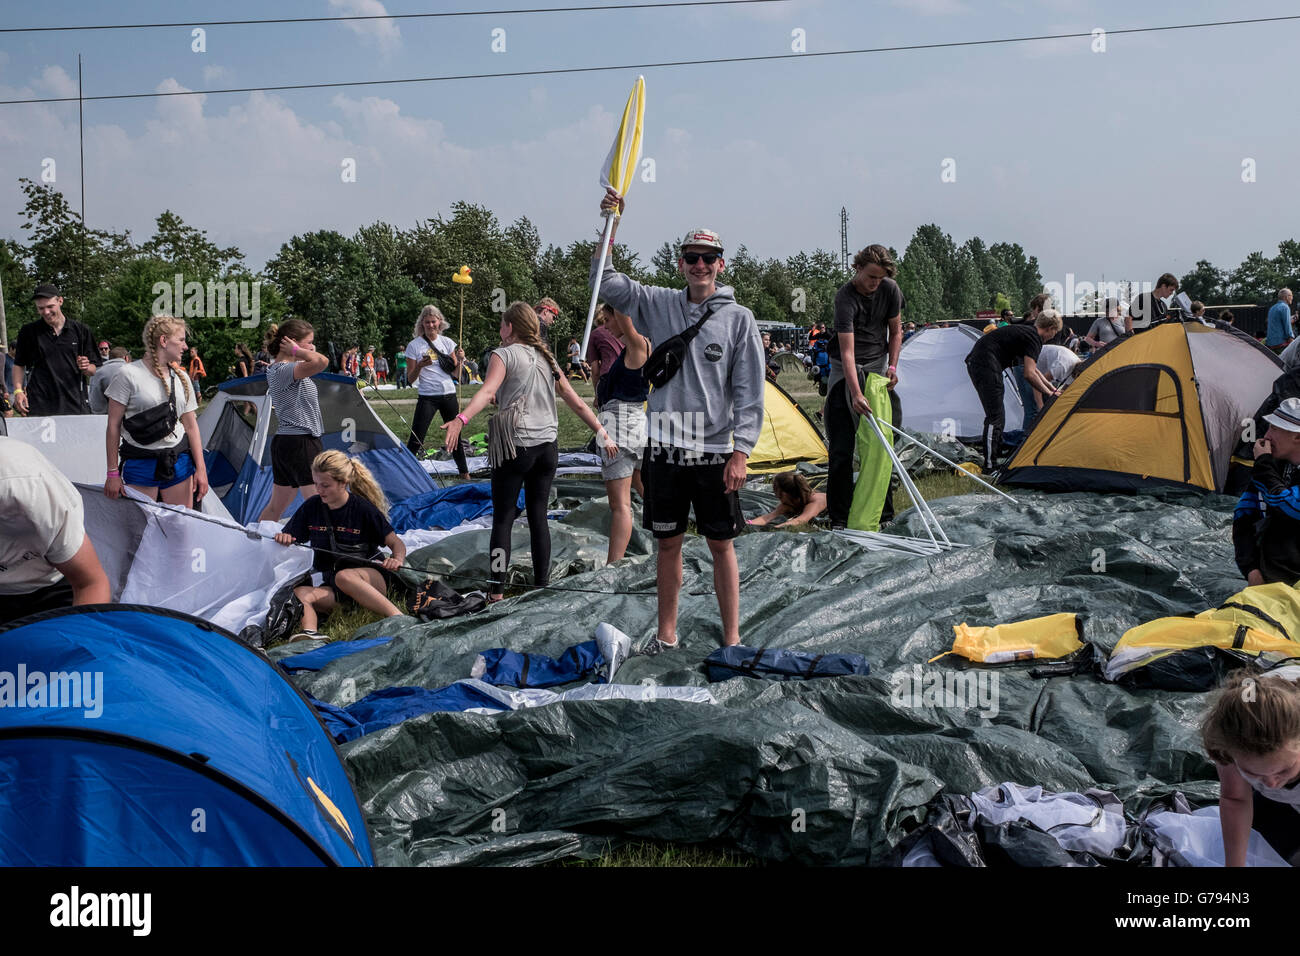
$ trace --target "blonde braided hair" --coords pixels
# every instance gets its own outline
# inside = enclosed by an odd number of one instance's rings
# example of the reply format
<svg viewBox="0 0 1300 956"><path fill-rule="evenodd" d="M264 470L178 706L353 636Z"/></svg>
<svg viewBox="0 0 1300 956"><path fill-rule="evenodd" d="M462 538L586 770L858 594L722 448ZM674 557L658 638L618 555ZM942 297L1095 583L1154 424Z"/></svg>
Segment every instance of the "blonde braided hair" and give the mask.
<svg viewBox="0 0 1300 956"><path fill-rule="evenodd" d="M151 318L145 325L142 337L145 350L144 360L158 377L163 380L167 388L167 397L169 402L173 400L171 377L164 373L158 350L161 336L173 336L188 329L182 319L168 315L158 315ZM192 398L188 376L181 367L179 362L169 364L171 369L177 372L185 390L186 403Z"/></svg>
<svg viewBox="0 0 1300 956"><path fill-rule="evenodd" d="M319 474L327 475L337 481L344 484L374 505L387 518L389 509L388 502L373 475L364 464L338 450L327 450L316 456L312 461L311 470Z"/></svg>

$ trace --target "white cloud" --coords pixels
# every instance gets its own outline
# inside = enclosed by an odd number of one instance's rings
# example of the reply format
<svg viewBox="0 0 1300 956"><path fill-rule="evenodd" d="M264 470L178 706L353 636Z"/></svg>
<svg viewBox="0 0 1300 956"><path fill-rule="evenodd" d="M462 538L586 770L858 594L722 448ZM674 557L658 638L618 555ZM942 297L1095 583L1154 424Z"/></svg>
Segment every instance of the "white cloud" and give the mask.
<svg viewBox="0 0 1300 956"><path fill-rule="evenodd" d="M229 75L227 69L223 66L204 66L202 70L203 79L205 84L211 84Z"/></svg>
<svg viewBox="0 0 1300 956"><path fill-rule="evenodd" d="M970 12L970 8L961 0L892 0L892 6L925 16L944 16L964 14Z"/></svg>
<svg viewBox="0 0 1300 956"><path fill-rule="evenodd" d="M60 97L77 96L77 84L61 66L49 66L44 69L40 76L40 86L51 95Z"/></svg>
<svg viewBox="0 0 1300 956"><path fill-rule="evenodd" d="M400 31L395 20L389 19L346 21L344 25L352 32L376 43L382 53L386 55L393 53L400 45L401 39ZM330 7L340 15L365 16L382 16L388 13L384 4L379 0L330 0Z"/></svg>

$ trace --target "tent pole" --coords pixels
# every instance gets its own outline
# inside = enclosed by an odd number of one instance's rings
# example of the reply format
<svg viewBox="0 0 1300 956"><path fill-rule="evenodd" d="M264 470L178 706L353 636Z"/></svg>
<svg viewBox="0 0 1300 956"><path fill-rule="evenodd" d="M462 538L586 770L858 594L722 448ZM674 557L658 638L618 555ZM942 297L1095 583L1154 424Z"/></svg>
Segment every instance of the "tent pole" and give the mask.
<svg viewBox="0 0 1300 956"><path fill-rule="evenodd" d="M930 526L930 521L934 522L935 527L945 543L951 544L940 524L917 489L895 453L891 442L887 440L877 421L875 414L868 411L867 417L878 438L889 456L904 486L908 491L932 541L938 547L938 543Z"/></svg>
<svg viewBox="0 0 1300 956"><path fill-rule="evenodd" d="M890 429L893 433L928 452L960 473L1008 500L1018 504L1015 498L997 488L990 483L973 474L910 435L889 423L882 420L881 424Z"/></svg>

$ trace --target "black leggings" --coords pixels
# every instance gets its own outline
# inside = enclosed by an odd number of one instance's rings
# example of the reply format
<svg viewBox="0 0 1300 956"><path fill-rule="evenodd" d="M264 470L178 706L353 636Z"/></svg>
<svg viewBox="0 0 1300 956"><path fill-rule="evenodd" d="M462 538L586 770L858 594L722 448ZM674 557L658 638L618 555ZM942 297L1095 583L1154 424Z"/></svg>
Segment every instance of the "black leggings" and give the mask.
<svg viewBox="0 0 1300 956"><path fill-rule="evenodd" d="M511 550L511 528L519 513L517 505L520 488L524 490L535 582L539 586L548 584L550 575L551 542L547 520L547 508L550 491L558 463L558 446L556 441L517 450L516 457L493 469L491 475L491 488L493 504L493 524L490 538L489 575L493 593L501 593L504 588Z"/></svg>
<svg viewBox="0 0 1300 956"><path fill-rule="evenodd" d="M448 423L454 419L460 410L456 393L450 393L445 395L419 396L414 414L411 434L406 445L417 458L421 457L421 448L436 411L440 413L444 423ZM460 474L466 474L468 470L463 441L458 443L453 455ZM442 442L435 442L432 447L436 447Z"/></svg>
<svg viewBox="0 0 1300 956"><path fill-rule="evenodd" d="M981 437L981 449L983 456L983 470L987 472L995 468L1000 451L1005 420L1003 371L997 364L967 362L968 374L984 409L985 415Z"/></svg>

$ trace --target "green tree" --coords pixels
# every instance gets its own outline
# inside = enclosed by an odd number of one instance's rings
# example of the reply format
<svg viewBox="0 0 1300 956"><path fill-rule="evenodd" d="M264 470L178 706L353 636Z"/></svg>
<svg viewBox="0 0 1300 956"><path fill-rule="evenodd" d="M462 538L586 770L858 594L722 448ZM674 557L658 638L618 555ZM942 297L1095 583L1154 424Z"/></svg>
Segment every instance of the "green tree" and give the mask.
<svg viewBox="0 0 1300 956"><path fill-rule="evenodd" d="M1201 259L1197 261L1192 271L1184 275L1180 280L1180 290L1186 292L1190 298L1208 304L1223 303L1226 294L1225 285L1225 275L1223 271L1214 267L1208 260Z"/></svg>
<svg viewBox="0 0 1300 956"><path fill-rule="evenodd" d="M155 219L155 235L140 247L139 255L165 262L185 271L199 273L205 276L221 275L242 264L244 257L237 247L220 248L208 239L205 231L185 224L179 215L166 210ZM186 274L185 282L193 278Z"/></svg>
<svg viewBox="0 0 1300 956"><path fill-rule="evenodd" d="M1227 278L1228 296L1231 302L1265 304L1275 299L1276 289L1281 285L1281 279L1276 270L1273 261L1264 255L1261 250L1249 254Z"/></svg>
<svg viewBox="0 0 1300 956"><path fill-rule="evenodd" d="M904 311L908 320L923 324L942 320L949 317L943 306L942 279L925 243L914 237L904 253L899 266L897 280L905 300Z"/></svg>

